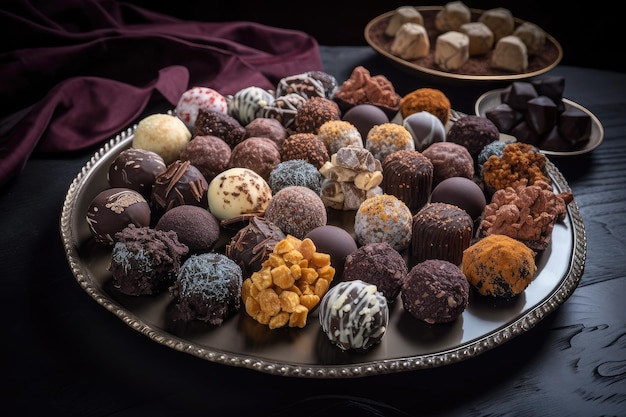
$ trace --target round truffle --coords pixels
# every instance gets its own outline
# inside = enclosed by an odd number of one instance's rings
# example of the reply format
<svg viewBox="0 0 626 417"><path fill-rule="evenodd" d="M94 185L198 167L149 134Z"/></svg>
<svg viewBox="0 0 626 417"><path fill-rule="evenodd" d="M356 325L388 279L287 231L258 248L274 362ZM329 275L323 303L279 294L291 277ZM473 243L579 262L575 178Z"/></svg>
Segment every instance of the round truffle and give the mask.
<svg viewBox="0 0 626 417"><path fill-rule="evenodd" d="M152 114L140 120L134 131L132 142L132 148L151 150L162 157L166 165L168 165L180 158L180 153L191 139L191 135L190 131L181 119L175 116L167 114Z"/></svg>
<svg viewBox="0 0 626 417"><path fill-rule="evenodd" d="M416 318L430 324L448 323L457 319L465 310L469 303L469 284L460 267L445 260L437 259L432 259L420 263L411 268L402 286L401 297L403 304L403 308Z"/></svg>
<svg viewBox="0 0 626 417"><path fill-rule="evenodd" d="M332 120L323 124L319 129L318 136L324 143L328 151L329 155L335 154L342 147L352 146L363 147L363 141L361 135L356 127L347 121L339 120Z"/></svg>
<svg viewBox="0 0 626 417"><path fill-rule="evenodd" d="M476 160L478 155L483 148L490 143L499 140L500 134L495 124L490 120L485 117L474 115L467 115L456 121L449 129L446 140L450 142L459 144L467 148L473 159Z"/></svg>
<svg viewBox="0 0 626 417"><path fill-rule="evenodd" d="M178 160L168 166L165 172L158 176L155 181L152 191L151 200L152 205L156 210L159 215L161 215L170 209L177 206L187 204L198 206L207 209L208 205L207 196L208 182L199 170L188 161Z"/></svg>
<svg viewBox="0 0 626 417"><path fill-rule="evenodd" d="M355 240L349 232L342 228L334 225L323 225L315 228L306 234L304 238L310 238L313 242L319 252L329 254L331 258L331 264L335 269L335 278L340 280L343 274L346 257L358 248Z"/></svg>
<svg viewBox="0 0 626 417"><path fill-rule="evenodd" d="M150 206L144 197L138 192L134 190L126 188L110 188L98 193L90 203L87 210L86 218L87 224L92 235L97 242L111 245L115 243L115 235L122 230L131 224L140 227L145 227L149 226L151 218L151 211Z"/></svg>
<svg viewBox="0 0 626 417"><path fill-rule="evenodd" d="M304 102L297 112L294 118L294 128L297 133L310 133L317 134L320 127L326 122L330 120L339 120L341 114L338 105L332 100L322 97L313 97Z"/></svg>
<svg viewBox="0 0 626 417"><path fill-rule="evenodd" d="M474 160L467 148L459 144L450 142L439 142L434 143L423 151L423 155L429 159L433 166L433 177L432 186L434 187L442 181L451 177L464 177L470 179L474 177L475 170L474 167Z"/></svg>
<svg viewBox="0 0 626 417"><path fill-rule="evenodd" d="M389 308L386 300L382 293L378 291L375 285L369 284L359 280L338 283L325 294L320 303L319 318L322 328L331 343L343 350L366 350L379 343L385 335L389 320Z"/></svg>
<svg viewBox="0 0 626 417"><path fill-rule="evenodd" d="M200 171L208 182L209 182L218 174L227 169L228 163L232 152L230 146L224 141L216 136L197 136L193 138L181 152L180 159L183 161L188 161Z"/></svg>
<svg viewBox="0 0 626 417"><path fill-rule="evenodd" d="M383 177L381 185L383 192L393 195L403 201L411 211L417 211L427 203L432 189L433 173L433 163L421 153L417 151L409 150L402 150L389 154L382 162Z"/></svg>
<svg viewBox="0 0 626 417"><path fill-rule="evenodd" d="M394 152L402 150L415 150L415 145L412 137L408 130L401 125L389 122L379 125L373 126L370 130L366 138L365 144L365 148L370 151L375 158L382 162L386 156Z"/></svg>
<svg viewBox="0 0 626 417"><path fill-rule="evenodd" d="M155 181L156 177L166 170L166 165L162 157L154 152L149 150L133 148L131 147L120 152L111 164L107 173L107 179L111 188L130 188L138 192L148 199L150 198L152 187Z"/></svg>
<svg viewBox="0 0 626 417"><path fill-rule="evenodd" d="M238 120L228 114L220 112L200 109L192 132L194 137L199 136L217 136L227 143L231 149L245 138L245 129Z"/></svg>
<svg viewBox="0 0 626 417"><path fill-rule="evenodd" d="M172 311L172 319L186 322L197 320L216 326L222 325L224 321L233 315L240 309L241 303L242 273L240 267L232 260L222 254L216 253L206 253L191 256L184 262L179 271L171 292L175 299Z"/></svg>
<svg viewBox="0 0 626 417"><path fill-rule="evenodd" d="M180 268L182 257L188 253L188 247L178 241L176 233L172 231L167 232L146 227L137 227L131 225L116 234L116 242L112 248L111 259L108 269L111 273L114 287L124 294L133 296L146 295L152 295L164 292L174 281Z"/></svg>
<svg viewBox="0 0 626 417"><path fill-rule="evenodd" d="M445 128L440 119L426 111L418 111L420 112L413 113L404 118L402 124L409 132L413 138L416 150L420 152L427 148L433 143L444 142L446 138L446 133Z"/></svg>
<svg viewBox="0 0 626 417"><path fill-rule="evenodd" d="M481 216L486 205L486 198L484 193L478 184L471 179L463 177L451 177L439 183L433 190L430 197L430 202L433 203L437 202L451 204L459 207L467 212L474 221Z"/></svg>
<svg viewBox="0 0 626 417"><path fill-rule="evenodd" d="M441 90L433 88L418 88L402 97L400 104L401 117L406 118L411 114L423 111L429 112L438 118L445 127L450 119L451 104L449 99Z"/></svg>
<svg viewBox="0 0 626 417"><path fill-rule="evenodd" d="M286 236L279 227L274 224L263 217L255 216L251 218L246 226L237 231L225 248L225 254L239 265L245 278L249 277L255 272L260 270L264 261L269 257L277 243L286 238Z"/></svg>
<svg viewBox="0 0 626 417"><path fill-rule="evenodd" d="M281 161L281 154L276 144L271 139L263 137L250 137L237 144L232 150L231 156L228 164L228 168L234 168L239 167L251 169L267 181L270 174Z"/></svg>
<svg viewBox="0 0 626 417"><path fill-rule="evenodd" d="M324 92L326 98L332 99L338 86L337 79L332 75L323 71L315 70L306 72L305 74L318 81L323 86Z"/></svg>
<svg viewBox="0 0 626 417"><path fill-rule="evenodd" d="M389 304L394 303L401 290L403 280L405 279L408 272L407 264L402 256L386 242L372 242L362 246L348 255L345 262L343 280L346 281L360 279L370 284L376 285L379 291L381 291Z"/></svg>
<svg viewBox="0 0 626 417"><path fill-rule="evenodd" d="M195 86L182 93L176 106L175 111L176 116L182 120L190 131L192 131L198 115L199 109L214 111L225 113L228 111L226 98L221 94L215 90L207 87L199 86Z"/></svg>
<svg viewBox="0 0 626 417"><path fill-rule="evenodd" d="M412 214L406 204L393 195L381 194L368 198L362 202L355 215L354 228L357 242L361 245L373 242L388 242L396 251L401 251L407 248L411 240L411 232Z"/></svg>
<svg viewBox="0 0 626 417"><path fill-rule="evenodd" d="M463 255L463 251L469 247L471 243L473 230L473 220L466 211L457 206L444 203L429 203L416 213L412 221L412 234L420 238L411 240L411 260L414 265L429 259L441 259L446 260L456 265L460 265Z"/></svg>
<svg viewBox="0 0 626 417"><path fill-rule="evenodd" d="M294 159L281 162L269 173L268 184L274 194L286 187L295 185L309 188L319 195L321 191L322 176L319 170L310 163L301 159Z"/></svg>
<svg viewBox="0 0 626 417"><path fill-rule="evenodd" d="M303 186L289 186L278 191L271 199L265 211L265 218L275 224L286 234L292 235L299 239L303 239L306 234L317 227L326 225L327 221L327 215L326 208L320 196L310 189Z"/></svg>
<svg viewBox="0 0 626 417"><path fill-rule="evenodd" d="M220 232L219 224L217 220L206 208L185 204L173 208L164 213L160 218L154 228L159 230L176 232L179 241L187 246L190 254L209 252L212 248L219 238Z"/></svg>
<svg viewBox="0 0 626 417"><path fill-rule="evenodd" d="M316 134L310 133L296 133L287 137L283 143L281 149L281 153L282 161L300 159L308 162L318 169L326 162L330 160L327 149L323 141Z"/></svg>
<svg viewBox="0 0 626 417"><path fill-rule="evenodd" d="M521 242L505 235L493 234L479 240L464 251L461 268L468 281L481 295L502 298L512 298L522 293L530 284L534 278L537 268L535 261L535 252Z"/></svg>
<svg viewBox="0 0 626 417"><path fill-rule="evenodd" d="M242 89L235 93L234 95L227 98L228 106L228 114L237 120L243 126L245 126L257 117L259 109L272 104L275 98L271 93L259 87L251 86Z"/></svg>
<svg viewBox="0 0 626 417"><path fill-rule="evenodd" d="M245 214L262 214L265 210L269 202L272 198L272 193L266 181L259 175L250 169L244 168L231 168L217 175L210 183L207 191L209 210L220 221L230 219Z"/></svg>
<svg viewBox="0 0 626 417"><path fill-rule="evenodd" d="M276 89L276 96L283 96L289 94L297 94L308 100L315 97L319 97L326 98L326 92L323 84L318 80L310 75L310 73L302 73L300 74L290 75L279 80Z"/></svg>
<svg viewBox="0 0 626 417"><path fill-rule="evenodd" d="M268 138L274 142L280 151L282 143L288 135L286 130L279 120L273 118L257 117L245 126L245 138L256 137L264 137Z"/></svg>
<svg viewBox="0 0 626 417"><path fill-rule="evenodd" d="M371 128L376 125L390 122L389 118L383 110L372 104L359 104L352 107L345 112L342 117L342 120L349 122L357 128L360 133L362 138L366 138Z"/></svg>
<svg viewBox="0 0 626 417"><path fill-rule="evenodd" d="M294 119L298 111L307 100L305 97L295 93L291 93L283 96L278 96L272 104L269 104L257 111L257 117L277 119L290 133L293 129Z"/></svg>

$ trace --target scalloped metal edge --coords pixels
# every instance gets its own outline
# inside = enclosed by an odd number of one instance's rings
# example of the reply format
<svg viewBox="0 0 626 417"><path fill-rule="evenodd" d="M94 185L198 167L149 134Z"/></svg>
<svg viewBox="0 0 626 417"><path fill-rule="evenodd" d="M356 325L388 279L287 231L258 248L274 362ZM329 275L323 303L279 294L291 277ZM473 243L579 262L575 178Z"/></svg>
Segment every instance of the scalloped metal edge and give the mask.
<svg viewBox="0 0 626 417"><path fill-rule="evenodd" d="M568 205L568 213L574 228L573 255L567 273L560 283L545 300L505 327L456 348L436 353L359 364L328 366L330 365L302 365L276 362L205 348L176 337L166 332L153 328L114 302L99 289L80 264L71 227L71 220L76 202L76 197L90 171L102 157L130 137L134 130L134 126L117 135L96 152L80 171L70 185L64 202L60 219L60 231L69 266L79 285L97 302L119 318L130 327L158 343L202 359L228 366L241 367L281 376L311 378L354 378L440 367L467 360L495 348L535 327L541 320L554 311L568 299L577 287L583 275L586 258L586 230L575 199ZM548 173L561 192L572 192L560 171L548 159L547 164Z"/></svg>

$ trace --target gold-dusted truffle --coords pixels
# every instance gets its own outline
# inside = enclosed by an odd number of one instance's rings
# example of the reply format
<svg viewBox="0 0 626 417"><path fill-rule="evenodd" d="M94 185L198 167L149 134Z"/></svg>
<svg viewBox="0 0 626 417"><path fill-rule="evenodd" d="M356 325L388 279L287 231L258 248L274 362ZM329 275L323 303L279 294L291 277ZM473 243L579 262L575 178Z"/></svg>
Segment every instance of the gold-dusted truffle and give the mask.
<svg viewBox="0 0 626 417"><path fill-rule="evenodd" d="M436 116L442 123L445 126L450 119L451 104L449 99L441 90L433 88L419 88L409 93L402 98L400 106L402 117L405 118L411 114L422 111L426 111Z"/></svg>

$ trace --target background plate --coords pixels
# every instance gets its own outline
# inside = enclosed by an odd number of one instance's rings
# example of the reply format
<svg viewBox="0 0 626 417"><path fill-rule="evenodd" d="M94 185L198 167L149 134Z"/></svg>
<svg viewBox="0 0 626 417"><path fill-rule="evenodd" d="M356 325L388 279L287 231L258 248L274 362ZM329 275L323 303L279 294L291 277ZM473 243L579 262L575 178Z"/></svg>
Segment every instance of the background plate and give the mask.
<svg viewBox="0 0 626 417"><path fill-rule="evenodd" d="M311 313L305 328L284 328L273 330L254 321L243 311L228 320L220 328L197 322L183 324L170 322L165 314L172 301L171 295L129 297L120 293L111 285L111 276L107 269L111 254L110 247L95 243L84 219L90 202L98 193L108 187L106 176L109 166L119 152L131 146L133 129L129 129L113 139L97 152L77 175L69 187L64 203L60 220L60 231L69 265L79 285L98 303L131 327L158 343L209 361L231 366L250 368L261 372L292 377L321 378L350 378L438 367L468 359L494 348L529 330L564 302L572 293L581 279L586 257L586 238L583 223L575 201L569 204L565 220L555 225L552 238L559 245L550 245L537 259L538 271L536 277L522 295L510 300L495 300L472 293L468 307L456 321L449 324L431 325L418 321L404 311L399 297L391 308L389 327L381 343L365 353L344 352L330 344L322 330L315 310ZM351 232L355 212L330 211L329 224L343 225ZM549 176L553 179L555 192L571 191L561 173L548 161ZM216 245L215 251L222 251L229 236L224 236Z"/></svg>
<svg viewBox="0 0 626 417"><path fill-rule="evenodd" d="M527 71L523 73L513 73L497 70L484 65L482 73L468 73L467 69L476 64L478 60L490 60L490 53L481 58L471 58L463 67L456 71L447 72L439 69L434 62L434 49L439 31L435 28L434 23L436 13L441 10L443 6L424 6L415 8L423 15L424 25L429 35L431 50L428 56L420 59L408 61L391 54L390 49L393 38L383 34L389 20L396 10L390 11L375 18L367 24L364 33L367 43L376 51L388 59L395 65L406 71L423 78L435 81L457 84L468 83L476 84L480 83L491 84L497 84L530 78L544 73L555 67L561 60L563 56L562 46L550 35L546 33L546 43L542 53L536 56L530 56L528 60L529 64ZM476 21L484 11L479 9L470 9L472 13L471 21ZM514 18L516 27L525 21Z"/></svg>

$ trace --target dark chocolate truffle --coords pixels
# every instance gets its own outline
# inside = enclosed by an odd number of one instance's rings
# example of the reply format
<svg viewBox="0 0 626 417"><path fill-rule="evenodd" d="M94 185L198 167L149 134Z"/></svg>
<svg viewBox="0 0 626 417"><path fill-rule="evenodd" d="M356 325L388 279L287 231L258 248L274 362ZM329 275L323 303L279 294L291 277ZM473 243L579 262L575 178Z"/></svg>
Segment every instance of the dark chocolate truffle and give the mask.
<svg viewBox="0 0 626 417"><path fill-rule="evenodd" d="M323 87L326 98L331 99L333 98L334 94L338 87L338 82L336 78L332 75L323 71L315 70L306 72L305 74L318 81Z"/></svg>
<svg viewBox="0 0 626 417"><path fill-rule="evenodd" d="M401 295L404 309L416 318L430 324L447 323L454 321L464 312L469 303L469 283L459 266L453 264L447 261L439 259L432 259L420 263L411 268L402 286Z"/></svg>
<svg viewBox="0 0 626 417"><path fill-rule="evenodd" d="M321 126L326 122L330 120L339 120L341 115L338 105L332 100L322 97L315 97L307 100L299 109L294 118L294 128L297 133L311 133L316 134Z"/></svg>
<svg viewBox="0 0 626 417"><path fill-rule="evenodd" d="M186 204L195 205L203 208L208 209L208 202L207 198L208 182L198 169L188 161L177 160L168 166L167 170L156 179L153 187L151 200L154 207L160 215L174 207Z"/></svg>
<svg viewBox="0 0 626 417"><path fill-rule="evenodd" d="M274 142L280 151L282 143L288 135L286 128L282 125L280 121L274 118L257 117L245 126L245 138L256 137L264 137L268 138Z"/></svg>
<svg viewBox="0 0 626 417"><path fill-rule="evenodd" d="M164 213L155 225L155 229L159 230L176 232L179 241L187 246L190 254L209 252L220 237L219 221L206 209L201 207L185 204L173 208Z"/></svg>
<svg viewBox="0 0 626 417"><path fill-rule="evenodd" d="M564 111L564 105L562 101L565 87L565 77L554 75L552 76L546 76L538 79L534 79L531 81L538 95L548 96L557 106L559 112Z"/></svg>
<svg viewBox="0 0 626 417"><path fill-rule="evenodd" d="M231 147L224 141L216 136L197 136L193 138L181 152L181 160L185 161L187 160L200 171L208 182L220 173L227 169L228 164L231 154Z"/></svg>
<svg viewBox="0 0 626 417"><path fill-rule="evenodd" d="M446 140L446 133L445 128L440 119L426 111L418 111L420 112L413 113L404 118L402 125L409 131L414 140L415 149L421 152L433 143L442 142Z"/></svg>
<svg viewBox="0 0 626 417"><path fill-rule="evenodd" d="M346 261L346 257L358 248L355 239L344 229L340 227L332 225L326 225L317 227L305 235L305 238L309 238L313 241L318 252L330 254L331 260L331 264L335 269L335 278L338 282L343 275L344 267Z"/></svg>
<svg viewBox="0 0 626 417"><path fill-rule="evenodd" d="M355 126L361 135L362 138L366 138L370 130L373 126L390 122L389 118L383 110L372 104L358 104L345 112L342 117L342 120L349 122Z"/></svg>
<svg viewBox="0 0 626 417"><path fill-rule="evenodd" d="M237 167L250 169L260 175L263 179L267 180L271 172L281 161L281 154L276 144L271 139L263 137L250 137L237 144L232 150L231 156L229 161L228 168L235 168Z"/></svg>
<svg viewBox="0 0 626 417"><path fill-rule="evenodd" d="M471 179L463 177L451 177L440 182L433 190L431 194L431 203L439 202L451 204L459 207L467 212L473 220L479 219L486 205L486 198L484 193L478 184Z"/></svg>
<svg viewBox="0 0 626 417"><path fill-rule="evenodd" d="M408 272L408 268L404 259L398 251L385 242L371 242L362 246L348 255L345 262L343 280L346 281L359 279L377 286L378 290L382 292L390 304L394 302L401 290L402 282L405 278Z"/></svg>
<svg viewBox="0 0 626 417"><path fill-rule="evenodd" d="M297 94L308 100L315 97L326 97L325 89L321 82L307 73L302 73L300 74L290 75L279 80L276 89L276 96L283 96L289 94Z"/></svg>
<svg viewBox="0 0 626 417"><path fill-rule="evenodd" d="M401 150L388 155L382 162L383 178L381 185L383 192L393 195L405 203L410 210L414 211L418 210L427 203L432 188L433 174L433 165L429 159L420 152L412 150Z"/></svg>
<svg viewBox="0 0 626 417"><path fill-rule="evenodd" d="M447 178L457 177L473 178L475 172L474 165L474 160L468 149L464 146L453 142L439 142L433 144L423 151L423 155L429 159L433 166L433 177L432 186L434 187Z"/></svg>
<svg viewBox="0 0 626 417"><path fill-rule="evenodd" d="M137 191L147 199L150 198L152 187L157 176L166 170L166 165L162 157L155 152L131 147L120 152L111 164L107 173L107 179L111 188L129 188Z"/></svg>
<svg viewBox="0 0 626 417"><path fill-rule="evenodd" d="M245 129L238 120L231 116L222 112L200 109L193 130L193 137L198 136L216 136L222 139L232 148L245 138Z"/></svg>
<svg viewBox="0 0 626 417"><path fill-rule="evenodd" d="M312 164L315 168L319 169L326 162L330 160L327 148L323 141L316 134L310 133L295 133L286 138L282 145L281 152L282 161L298 159L304 160Z"/></svg>
<svg viewBox="0 0 626 417"><path fill-rule="evenodd" d="M285 234L289 234L301 240L308 233L315 228L327 224L327 215L326 208L320 196L307 187L299 186L290 186L282 189L274 195L269 202L265 211L265 218L279 227Z"/></svg>
<svg viewBox="0 0 626 417"><path fill-rule="evenodd" d="M144 227L149 226L151 218L151 211L150 206L144 197L137 191L131 189L118 187L107 189L97 194L90 204L87 211L86 220L91 233L97 242L112 245L115 241L115 235L126 227L132 224L138 227Z"/></svg>
<svg viewBox="0 0 626 417"><path fill-rule="evenodd" d="M482 149L488 144L494 141L499 140L500 134L495 124L490 120L485 117L474 115L467 115L456 121L449 129L446 140L450 142L456 143L466 147L474 160Z"/></svg>

